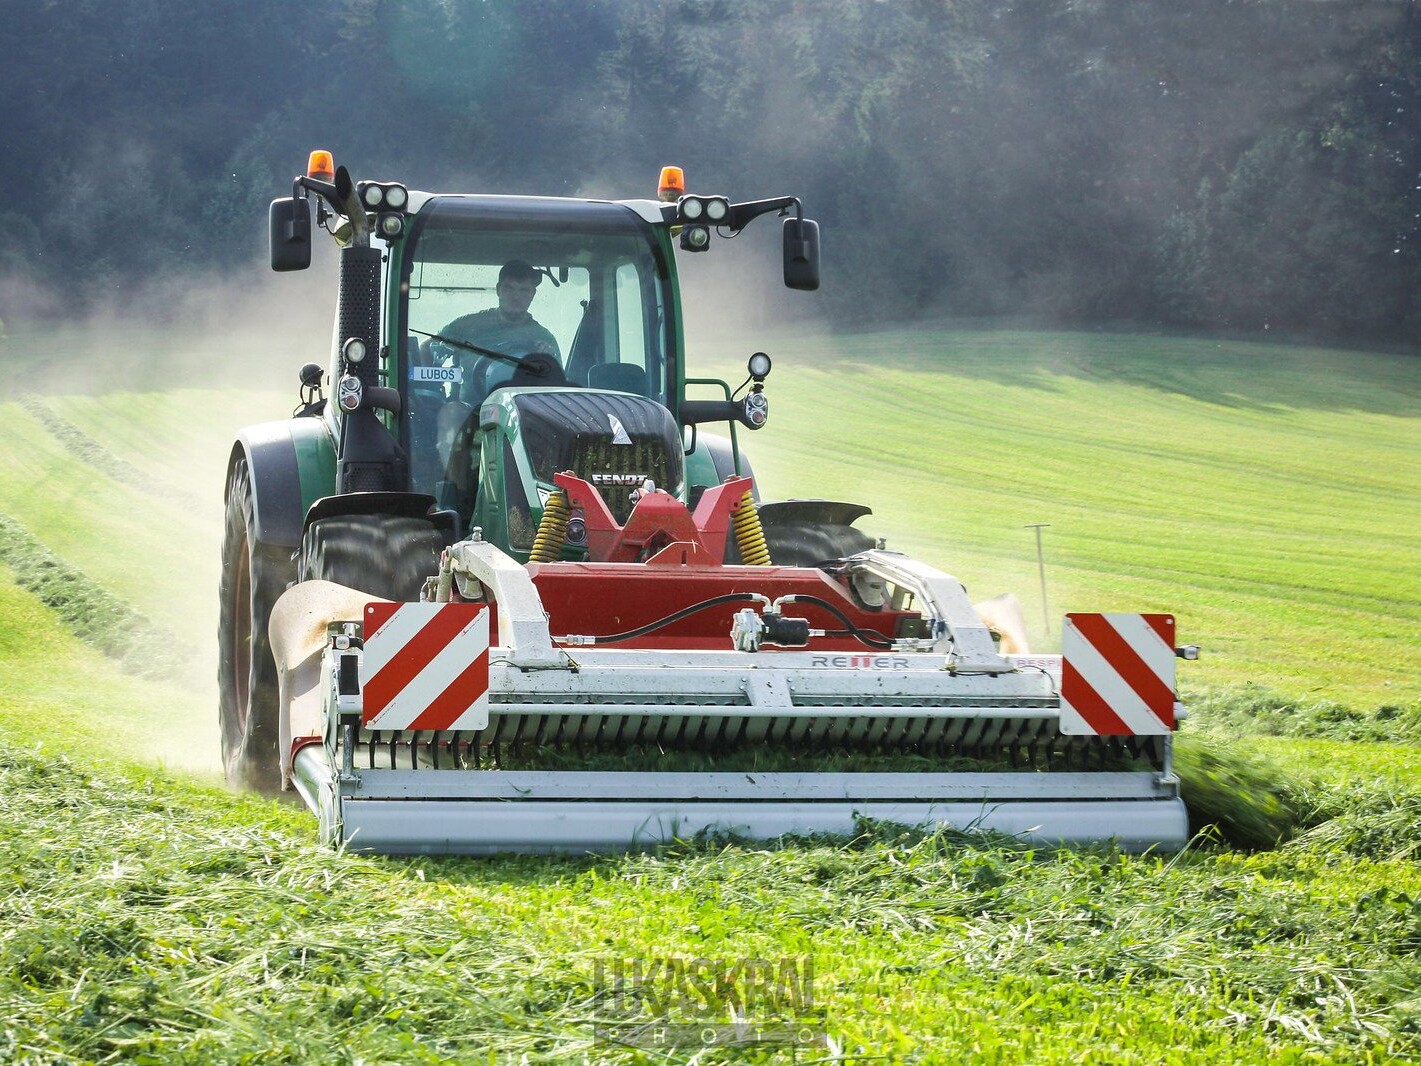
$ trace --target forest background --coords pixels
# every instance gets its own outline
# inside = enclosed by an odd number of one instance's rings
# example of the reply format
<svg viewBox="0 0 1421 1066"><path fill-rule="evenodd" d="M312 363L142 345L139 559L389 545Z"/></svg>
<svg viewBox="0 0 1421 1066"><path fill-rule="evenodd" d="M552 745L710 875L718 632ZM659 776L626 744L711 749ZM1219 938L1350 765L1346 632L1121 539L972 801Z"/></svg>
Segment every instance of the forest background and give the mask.
<svg viewBox="0 0 1421 1066"><path fill-rule="evenodd" d="M692 189L745 199L794 192L824 227L825 288L793 311L848 329L920 320L1211 331L1409 348L1421 322L1421 13L1412 2L1281 0L555 0L516 5L509 0L216 0L196 6L166 0L1 1L0 98L7 101L0 151L0 318L45 318L122 305L166 279L220 277L262 256L266 201L282 194L312 148L328 148L358 176L399 180L421 189L625 198L650 195L661 164L685 165Z"/></svg>

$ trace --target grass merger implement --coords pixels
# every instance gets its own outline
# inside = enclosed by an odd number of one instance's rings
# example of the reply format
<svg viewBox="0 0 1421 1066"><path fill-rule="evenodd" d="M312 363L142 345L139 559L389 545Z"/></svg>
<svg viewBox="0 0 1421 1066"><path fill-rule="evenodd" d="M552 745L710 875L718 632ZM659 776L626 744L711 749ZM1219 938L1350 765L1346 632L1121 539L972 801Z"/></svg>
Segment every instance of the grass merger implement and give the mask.
<svg viewBox="0 0 1421 1066"><path fill-rule="evenodd" d="M753 354L743 386L687 376L674 254L698 254L765 214L781 217L785 285L810 291L819 285L819 231L792 196L752 201L686 194L679 170L664 171L658 199L614 201L421 193L392 182L358 181L320 152L269 212L273 269L309 267L314 219L339 246L338 308L328 367L306 364L294 417L244 429L230 453L220 596L220 715L225 768L230 782L268 791L294 787L317 815L324 839L386 853L621 850L709 832L757 838L853 831L859 819L993 829L1050 841L1115 840L1132 849L1183 844L1188 822L1170 761L1176 704L1174 619L1168 615L1068 615L1062 655L1030 655L1011 596L973 606L957 579L878 544L854 526L867 507L825 500L761 501L736 433L766 424L769 357Z"/></svg>

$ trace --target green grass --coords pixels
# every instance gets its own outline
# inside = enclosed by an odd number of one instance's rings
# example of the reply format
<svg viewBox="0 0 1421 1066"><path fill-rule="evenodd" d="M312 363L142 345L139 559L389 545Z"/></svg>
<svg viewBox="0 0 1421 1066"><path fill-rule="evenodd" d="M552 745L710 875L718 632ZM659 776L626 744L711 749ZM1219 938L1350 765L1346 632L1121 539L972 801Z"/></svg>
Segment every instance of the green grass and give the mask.
<svg viewBox="0 0 1421 1066"><path fill-rule="evenodd" d="M193 677L191 664L177 679L148 679L122 669L120 663L80 640L37 595L17 586L8 568L0 566L0 731L28 742L48 744L84 757L97 756L144 761L213 777L218 769L215 699L209 699L207 675Z"/></svg>
<svg viewBox="0 0 1421 1066"><path fill-rule="evenodd" d="M10 1061L302 1061L319 1047L323 1061L643 1061L592 1039L592 1025L613 1012L596 968L611 958L814 958L814 1027L833 1041L801 1061L873 1060L1023 1062L1366 1062L1421 1052L1415 979L1421 942L1421 867L1409 860L1367 858L1355 844L1361 828L1294 848L1250 856L1204 849L1167 860L1091 851L1053 853L951 834L922 837L870 829L860 841L769 849L716 845L605 859L371 860L316 849L296 812L101 763L87 767L7 743L0 755L0 826L5 836L9 922L0 933L0 1056Z"/></svg>
<svg viewBox="0 0 1421 1066"><path fill-rule="evenodd" d="M199 680L144 679L75 636L16 554L0 571L0 884L0 1062L345 1062L792 1061L789 1050L637 1052L594 1041L592 1027L617 1007L597 975L607 959L813 958L816 1045L796 1061L1053 1062L1385 1062L1421 1057L1421 734L1421 582L1414 526L1421 447L1415 410L1421 364L1383 356L1155 338L905 332L773 344L772 425L749 440L767 497L833 495L874 505L873 531L962 577L977 598L1016 590L1045 646L1030 522L1044 520L1052 610L1172 610L1207 658L1180 666L1192 709L1178 758L1196 816L1221 827L1175 858L1025 848L1015 841L868 827L860 840L758 847L709 841L652 854L589 859L369 859L321 849L303 809L218 791L211 668L198 663ZM0 405L0 515L89 587L199 645L213 632L222 464L235 427L289 411L292 391L61 392ZM15 372L15 336L1 350Z"/></svg>
<svg viewBox="0 0 1421 1066"><path fill-rule="evenodd" d="M1417 358L1171 338L1074 334L940 332L837 336L780 343L770 383L772 422L758 435L745 434L766 498L825 495L867 503L876 513L858 524L961 578L977 599L1012 590L1021 598L1036 642L1049 648L1059 636L1059 615L1069 610L1168 611L1177 614L1181 640L1203 645L1204 659L1180 668L1190 685L1264 684L1296 696L1316 695L1363 706L1421 699L1421 397L1421 361ZM1051 523L1043 533L1052 634L1045 634L1032 523ZM719 356L729 378L739 369Z"/></svg>

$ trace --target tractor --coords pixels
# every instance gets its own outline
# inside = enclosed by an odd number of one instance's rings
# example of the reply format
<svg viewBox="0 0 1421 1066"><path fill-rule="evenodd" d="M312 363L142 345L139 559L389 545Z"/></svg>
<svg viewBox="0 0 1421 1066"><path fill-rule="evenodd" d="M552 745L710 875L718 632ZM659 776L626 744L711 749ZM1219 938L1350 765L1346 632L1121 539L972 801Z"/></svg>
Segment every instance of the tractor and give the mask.
<svg viewBox="0 0 1421 1066"><path fill-rule="evenodd" d="M1182 846L1188 825L1171 764L1172 732L1182 711L1174 696L1174 618L1168 615L1072 614L1062 655L1031 655L1011 597L973 605L956 578L888 549L856 526L867 506L823 499L762 500L740 438L768 424L770 356L751 353L741 386L688 374L676 255L700 255L767 214L780 218L784 285L802 291L820 287L819 228L793 195L754 200L687 192L680 169L664 169L655 199L604 200L418 192L396 182L355 179L320 151L268 213L272 269L286 272L311 266L314 222L339 248L335 324L327 363L303 366L296 414L241 431L229 457L220 597L220 724L225 773L234 786L300 792L329 841L378 852L584 851L639 847L708 832L758 837L851 832L861 819L994 829L1052 840L1117 839L1128 847Z"/></svg>

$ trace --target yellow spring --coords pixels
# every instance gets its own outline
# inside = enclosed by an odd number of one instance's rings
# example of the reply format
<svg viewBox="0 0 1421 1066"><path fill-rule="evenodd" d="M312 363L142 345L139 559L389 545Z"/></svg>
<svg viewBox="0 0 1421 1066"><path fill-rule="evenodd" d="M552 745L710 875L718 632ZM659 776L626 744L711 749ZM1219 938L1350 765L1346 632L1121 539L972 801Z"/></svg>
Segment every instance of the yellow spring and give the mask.
<svg viewBox="0 0 1421 1066"><path fill-rule="evenodd" d="M565 490L559 489L552 493L545 505L528 562L545 563L556 561L561 552L565 540L570 512L568 499Z"/></svg>
<svg viewBox="0 0 1421 1066"><path fill-rule="evenodd" d="M744 564L755 566L771 566L771 558L757 510L754 504L751 492L747 490L742 497L738 509L732 514L732 523L737 546Z"/></svg>

